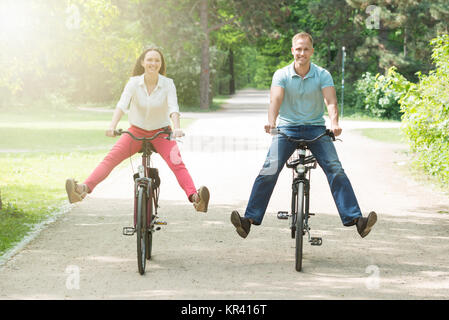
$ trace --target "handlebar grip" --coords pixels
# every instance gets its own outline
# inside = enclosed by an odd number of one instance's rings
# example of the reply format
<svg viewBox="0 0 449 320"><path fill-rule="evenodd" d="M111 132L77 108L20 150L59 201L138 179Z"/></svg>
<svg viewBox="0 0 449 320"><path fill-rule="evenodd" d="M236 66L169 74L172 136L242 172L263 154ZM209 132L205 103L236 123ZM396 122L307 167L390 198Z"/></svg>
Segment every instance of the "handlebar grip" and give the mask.
<svg viewBox="0 0 449 320"><path fill-rule="evenodd" d="M331 137L331 138L334 142L336 139L334 134L330 129L326 129L326 134Z"/></svg>

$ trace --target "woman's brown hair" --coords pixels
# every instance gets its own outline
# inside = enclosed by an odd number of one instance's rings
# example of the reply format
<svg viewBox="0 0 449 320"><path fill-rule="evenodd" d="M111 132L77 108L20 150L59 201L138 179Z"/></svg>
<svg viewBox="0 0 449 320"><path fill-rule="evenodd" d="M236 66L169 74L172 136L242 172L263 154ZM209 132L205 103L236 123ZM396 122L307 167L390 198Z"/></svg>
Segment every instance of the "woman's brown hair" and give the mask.
<svg viewBox="0 0 449 320"><path fill-rule="evenodd" d="M135 66L133 70L132 76L138 76L144 74L145 71L141 63L144 59L146 54L150 51L154 51L158 52L161 57L161 67L159 71L160 74L165 76L166 74L166 66L164 57L160 49L153 47L151 47L144 50L144 51L139 57L136 62Z"/></svg>

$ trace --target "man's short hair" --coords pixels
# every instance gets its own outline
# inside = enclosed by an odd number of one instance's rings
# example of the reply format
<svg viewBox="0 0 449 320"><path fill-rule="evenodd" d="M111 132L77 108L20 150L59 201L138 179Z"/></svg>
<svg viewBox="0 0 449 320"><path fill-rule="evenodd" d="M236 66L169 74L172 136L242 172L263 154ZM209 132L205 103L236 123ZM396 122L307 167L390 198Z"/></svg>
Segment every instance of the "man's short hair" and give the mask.
<svg viewBox="0 0 449 320"><path fill-rule="evenodd" d="M296 40L300 38L308 38L310 41L313 48L313 39L311 35L309 33L305 32L300 32L293 36L292 41L292 47L293 47Z"/></svg>

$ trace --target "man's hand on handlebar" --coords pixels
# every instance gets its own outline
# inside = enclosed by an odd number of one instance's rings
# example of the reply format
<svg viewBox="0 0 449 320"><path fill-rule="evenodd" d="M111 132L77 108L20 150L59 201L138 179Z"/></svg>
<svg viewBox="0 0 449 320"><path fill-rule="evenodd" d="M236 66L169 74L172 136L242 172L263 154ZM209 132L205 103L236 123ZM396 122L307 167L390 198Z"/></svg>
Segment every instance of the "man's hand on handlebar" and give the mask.
<svg viewBox="0 0 449 320"><path fill-rule="evenodd" d="M335 137L339 136L342 132L342 128L337 124L335 125L331 125L331 129L330 129L334 134Z"/></svg>
<svg viewBox="0 0 449 320"><path fill-rule="evenodd" d="M268 124L267 123L264 127L265 132L271 134L273 134L274 130L273 132L273 129L277 130L275 125ZM275 135L277 133L276 131Z"/></svg>

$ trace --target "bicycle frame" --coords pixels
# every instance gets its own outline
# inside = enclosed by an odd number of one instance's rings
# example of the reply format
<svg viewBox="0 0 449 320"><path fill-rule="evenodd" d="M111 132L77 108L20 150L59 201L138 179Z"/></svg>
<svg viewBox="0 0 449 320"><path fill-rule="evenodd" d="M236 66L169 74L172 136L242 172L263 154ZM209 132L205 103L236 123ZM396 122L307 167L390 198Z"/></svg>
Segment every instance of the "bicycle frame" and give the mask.
<svg viewBox="0 0 449 320"><path fill-rule="evenodd" d="M169 135L167 139L170 137L171 131L164 130L157 132L154 136L147 138L137 138L132 133L127 131L118 130L114 132L117 136L125 133L129 135L135 140L142 141L142 161L138 168L138 172L133 175L134 181L134 222L133 227L127 227L123 228L123 234L130 236L137 232L137 242L138 270L142 276L145 272L146 260L151 260L152 244L152 236L154 231L160 230L160 227L154 228L155 225L166 225L166 222L157 221L157 214L159 190L160 179L156 168L151 168L150 163L152 153L155 151L150 141L164 133Z"/></svg>
<svg viewBox="0 0 449 320"><path fill-rule="evenodd" d="M147 226L150 230L150 232L154 232L154 220L152 216L153 214L157 218L158 199L159 193L159 184L160 180L158 174L158 170L155 168L151 168L151 156L155 151L150 141L153 140L162 134L168 134L168 137L164 137L169 139L171 132L166 129L158 132L150 138L136 138L131 132L119 130L115 132L118 135L125 133L131 136L135 140L143 142L141 150L142 154L142 161L138 168L137 172L133 177L135 182L134 193L135 191L134 212L134 228L136 227L137 217L137 197L139 188L143 187L147 195L147 199L152 198L155 212L151 214L151 204L147 206Z"/></svg>
<svg viewBox="0 0 449 320"><path fill-rule="evenodd" d="M157 217L157 207L158 201L157 197L159 188L155 188L156 185L153 178L150 173L150 170L158 170L155 168L151 168L150 164L151 162L151 156L153 152L152 150L151 143L147 141L143 141L142 150L142 157L141 164L137 167L137 172L134 176L135 185L134 188L135 195L134 218L134 227L136 226L137 216L137 200L138 192L139 188L143 187L147 194L147 199L150 199L150 193L151 191L153 196L151 198L153 201L155 211L153 214ZM151 209L150 205L147 205L147 226L152 232L153 226L153 220L151 216Z"/></svg>
<svg viewBox="0 0 449 320"><path fill-rule="evenodd" d="M313 155L307 155L307 147L303 146L296 150L298 158L286 164L287 167L292 169L293 173L292 190L292 217L291 221L292 237L294 237L294 232L298 226L297 213L298 204L296 202L298 199L298 187L301 182L303 185L303 199L300 200L305 202L303 203L304 215L303 231L308 233L308 241L311 242L310 229L308 223L310 214L309 210L310 206L310 177L311 169L315 169L317 165L317 161Z"/></svg>
<svg viewBox="0 0 449 320"><path fill-rule="evenodd" d="M297 271L302 271L303 247L303 237L307 232L308 238L308 242L312 245L322 245L322 238L318 237L311 237L309 222L309 217L315 214L309 212L310 206L310 170L316 168L317 162L316 158L312 154L306 155L309 149L308 144L316 141L326 135L331 137L335 141L332 131L327 130L322 134L311 140L295 139L286 135L277 128L275 132L286 137L288 141L297 144L296 149L297 158L286 162L287 168L293 169L292 195L291 206L291 213L289 216L288 212L282 211L278 212L278 219L285 219L291 218L291 236L296 240L295 253L295 267ZM309 178L306 177L309 172Z"/></svg>

